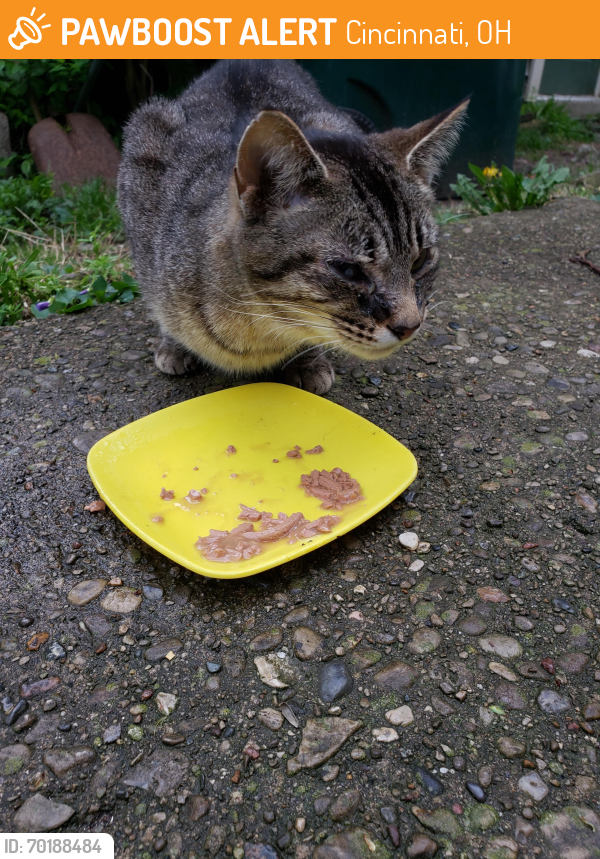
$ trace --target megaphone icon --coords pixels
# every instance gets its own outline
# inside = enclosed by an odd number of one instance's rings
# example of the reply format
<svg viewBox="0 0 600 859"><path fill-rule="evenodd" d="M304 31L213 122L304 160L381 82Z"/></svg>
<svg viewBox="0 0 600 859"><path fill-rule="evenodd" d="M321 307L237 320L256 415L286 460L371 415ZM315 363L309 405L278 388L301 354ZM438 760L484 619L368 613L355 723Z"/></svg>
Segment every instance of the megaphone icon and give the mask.
<svg viewBox="0 0 600 859"><path fill-rule="evenodd" d="M16 24L16 30L9 36L8 40L11 46L16 50L20 50L26 45L30 43L35 44L40 42L42 38L41 30L36 22L27 17L18 17Z"/></svg>

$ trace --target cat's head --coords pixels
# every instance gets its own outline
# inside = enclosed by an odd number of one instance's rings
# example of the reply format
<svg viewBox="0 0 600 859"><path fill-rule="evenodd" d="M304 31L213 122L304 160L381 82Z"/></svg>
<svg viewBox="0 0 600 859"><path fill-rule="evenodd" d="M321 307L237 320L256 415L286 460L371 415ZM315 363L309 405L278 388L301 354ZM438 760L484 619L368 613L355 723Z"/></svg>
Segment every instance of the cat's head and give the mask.
<svg viewBox="0 0 600 859"><path fill-rule="evenodd" d="M231 199L237 230L236 252L276 331L285 343L320 342L367 359L386 357L420 329L438 265L437 232L431 209L432 183L458 137L467 106L467 101L411 128L370 135L329 132L314 128L303 131L284 114L265 110L247 127L238 149Z"/></svg>

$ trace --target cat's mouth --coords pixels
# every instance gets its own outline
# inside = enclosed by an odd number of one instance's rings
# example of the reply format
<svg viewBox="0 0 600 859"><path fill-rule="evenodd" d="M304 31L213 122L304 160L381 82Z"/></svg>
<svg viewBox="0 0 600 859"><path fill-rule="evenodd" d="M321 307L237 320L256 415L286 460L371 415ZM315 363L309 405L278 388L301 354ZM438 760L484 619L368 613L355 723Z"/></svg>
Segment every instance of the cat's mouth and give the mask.
<svg viewBox="0 0 600 859"><path fill-rule="evenodd" d="M348 326L340 327L341 341L340 346L347 352L356 357L371 360L385 359L391 355L399 348L408 344L417 336L422 327L422 323L411 329L391 329L385 325L378 326L369 331L352 329Z"/></svg>

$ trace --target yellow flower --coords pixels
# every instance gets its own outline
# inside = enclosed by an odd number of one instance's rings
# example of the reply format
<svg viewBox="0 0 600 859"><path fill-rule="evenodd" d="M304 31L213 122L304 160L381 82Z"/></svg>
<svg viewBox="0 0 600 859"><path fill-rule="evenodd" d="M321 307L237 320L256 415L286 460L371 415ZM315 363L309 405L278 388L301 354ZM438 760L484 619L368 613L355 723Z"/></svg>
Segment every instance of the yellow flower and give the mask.
<svg viewBox="0 0 600 859"><path fill-rule="evenodd" d="M483 170L483 174L488 178L492 178L496 176L501 174L498 168L494 166L490 167L485 167Z"/></svg>

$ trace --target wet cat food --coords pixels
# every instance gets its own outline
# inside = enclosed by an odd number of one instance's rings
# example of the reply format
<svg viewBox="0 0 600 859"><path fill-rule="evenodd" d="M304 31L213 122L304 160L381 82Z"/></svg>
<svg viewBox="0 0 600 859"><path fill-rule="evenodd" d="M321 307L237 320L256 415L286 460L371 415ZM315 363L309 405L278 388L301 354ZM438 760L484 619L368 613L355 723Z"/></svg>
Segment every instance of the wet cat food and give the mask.
<svg viewBox="0 0 600 859"><path fill-rule="evenodd" d="M275 518L271 512L262 511L240 504L241 511L238 519L245 520L230 531L210 530L209 536L199 538L195 545L207 560L222 562L234 562L248 559L262 552L261 543L274 543L286 538L291 545L298 540L310 539L320 533L329 533L341 520L339 516L326 515L312 521L306 519L302 513L296 512L288 516L284 513L280 513ZM254 530L254 522L261 522L258 532Z"/></svg>
<svg viewBox="0 0 600 859"><path fill-rule="evenodd" d="M309 474L302 474L300 486L305 489L305 494L322 500L321 506L324 509L331 509L340 510L346 505L364 499L361 493L361 485L346 472L339 468L335 468L330 471L324 470L314 470Z"/></svg>
<svg viewBox="0 0 600 859"><path fill-rule="evenodd" d="M162 488L160 493L160 497L161 499L170 501L171 499L172 501L175 496L175 494L174 490L167 490L164 488Z"/></svg>
<svg viewBox="0 0 600 859"><path fill-rule="evenodd" d="M306 454L309 455L319 454L323 453L324 449L320 444L318 445L317 445L311 449L305 451Z"/></svg>

